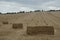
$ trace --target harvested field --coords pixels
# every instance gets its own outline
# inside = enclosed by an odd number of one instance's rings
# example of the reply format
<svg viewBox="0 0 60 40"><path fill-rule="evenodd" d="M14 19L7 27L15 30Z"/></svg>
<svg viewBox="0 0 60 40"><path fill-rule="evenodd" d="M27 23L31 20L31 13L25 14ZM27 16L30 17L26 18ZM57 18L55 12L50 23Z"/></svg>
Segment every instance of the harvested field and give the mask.
<svg viewBox="0 0 60 40"><path fill-rule="evenodd" d="M0 15L0 24L1 26L0 26L0 40L60 40L60 12L32 12L32 13L21 13L21 14L2 14L2 15ZM27 31L27 28L28 26L32 26L32 28L36 26L52 26L53 28L49 31L54 30L52 31L52 34L54 34L54 35L46 35L44 34L44 35L39 35L39 34L38 35L33 35L33 36L27 35L26 31ZM23 24L23 29L18 29L19 28L18 23L22 23ZM2 23L3 21L8 21L9 23L5 25L5 24ZM38 30L38 28L35 30L35 29L32 29L30 30L31 33L32 31L37 31ZM43 30L43 28L42 29L43 31L47 31L48 29L46 30L45 29ZM12 29L14 28L17 27L17 30L16 29ZM15 25L14 27L12 26ZM39 30L40 30L40 27ZM47 32L50 33L50 32ZM33 30L31 31L31 30ZM36 32L36 33L38 33ZM51 13L51 14L50 13ZM16 25L15 24L16 24ZM50 28L49 28L50 29ZM29 29L28 29L29 30Z"/></svg>

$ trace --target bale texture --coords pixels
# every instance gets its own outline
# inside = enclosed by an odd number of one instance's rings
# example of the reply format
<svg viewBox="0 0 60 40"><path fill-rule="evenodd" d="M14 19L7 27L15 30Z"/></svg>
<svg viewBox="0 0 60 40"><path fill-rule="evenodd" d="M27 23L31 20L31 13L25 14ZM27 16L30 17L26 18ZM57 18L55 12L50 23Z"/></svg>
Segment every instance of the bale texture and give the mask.
<svg viewBox="0 0 60 40"><path fill-rule="evenodd" d="M9 24L8 23L7 21L5 21L1 23L5 24Z"/></svg>
<svg viewBox="0 0 60 40"><path fill-rule="evenodd" d="M15 23L17 24L13 24L12 27L15 29L22 29L23 28L23 24L21 23Z"/></svg>
<svg viewBox="0 0 60 40"><path fill-rule="evenodd" d="M28 35L32 35L43 34L50 35L54 35L54 27L52 26L39 26L31 27L33 26L28 26L27 29L27 33Z"/></svg>

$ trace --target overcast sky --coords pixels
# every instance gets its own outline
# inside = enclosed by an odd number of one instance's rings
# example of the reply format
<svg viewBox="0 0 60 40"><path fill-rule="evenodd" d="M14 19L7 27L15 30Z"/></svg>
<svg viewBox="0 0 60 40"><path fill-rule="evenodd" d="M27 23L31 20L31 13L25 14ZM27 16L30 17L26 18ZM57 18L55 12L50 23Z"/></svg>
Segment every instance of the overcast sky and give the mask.
<svg viewBox="0 0 60 40"><path fill-rule="evenodd" d="M54 9L52 10L56 9L56 10L60 9L60 0L0 0L0 12L11 12L24 11L29 11L33 10L31 11L35 10L39 9L37 10L43 10L41 9L46 10Z"/></svg>

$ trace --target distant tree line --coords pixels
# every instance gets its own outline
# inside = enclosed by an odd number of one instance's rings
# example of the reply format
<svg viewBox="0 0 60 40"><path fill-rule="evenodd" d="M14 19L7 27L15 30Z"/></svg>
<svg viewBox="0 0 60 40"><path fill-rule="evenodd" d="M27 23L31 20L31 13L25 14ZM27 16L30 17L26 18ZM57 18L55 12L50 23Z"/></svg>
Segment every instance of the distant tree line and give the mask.
<svg viewBox="0 0 60 40"><path fill-rule="evenodd" d="M36 10L33 12L40 12L40 10Z"/></svg>
<svg viewBox="0 0 60 40"><path fill-rule="evenodd" d="M21 12L17 12L20 13L25 13L25 11L19 11Z"/></svg>
<svg viewBox="0 0 60 40"><path fill-rule="evenodd" d="M60 11L60 10L49 10L49 12L51 12Z"/></svg>
<svg viewBox="0 0 60 40"><path fill-rule="evenodd" d="M8 12L5 14L16 14L16 12L11 12L13 13Z"/></svg>
<svg viewBox="0 0 60 40"><path fill-rule="evenodd" d="M8 12L4 14L16 14L23 13L27 13L38 12L44 12L44 10L33 10L35 11L24 12L26 11L14 12ZM46 12L51 12L60 11L60 10L49 10ZM2 14L1 11L0 14Z"/></svg>
<svg viewBox="0 0 60 40"><path fill-rule="evenodd" d="M1 11L0 14L2 14Z"/></svg>

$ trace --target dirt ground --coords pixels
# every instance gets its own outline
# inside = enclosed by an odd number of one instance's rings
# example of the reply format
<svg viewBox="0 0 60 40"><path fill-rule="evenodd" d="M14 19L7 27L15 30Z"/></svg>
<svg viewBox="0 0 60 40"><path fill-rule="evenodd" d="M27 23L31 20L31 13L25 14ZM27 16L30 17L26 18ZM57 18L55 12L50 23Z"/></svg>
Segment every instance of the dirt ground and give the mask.
<svg viewBox="0 0 60 40"><path fill-rule="evenodd" d="M60 40L60 12L35 12L37 13L34 12L32 13L28 13L14 14L1 14L0 17L0 40ZM37 35L31 36L26 34L27 26L53 26L54 28L54 35ZM14 24L15 23L23 23L23 29L14 29L12 28L12 24ZM8 21L8 24L3 24L4 21Z"/></svg>

